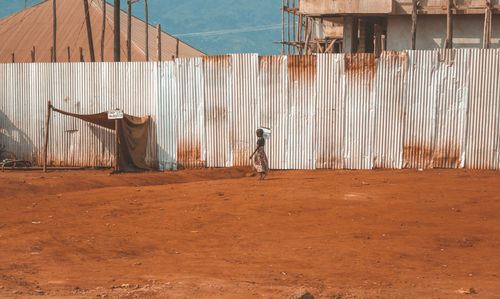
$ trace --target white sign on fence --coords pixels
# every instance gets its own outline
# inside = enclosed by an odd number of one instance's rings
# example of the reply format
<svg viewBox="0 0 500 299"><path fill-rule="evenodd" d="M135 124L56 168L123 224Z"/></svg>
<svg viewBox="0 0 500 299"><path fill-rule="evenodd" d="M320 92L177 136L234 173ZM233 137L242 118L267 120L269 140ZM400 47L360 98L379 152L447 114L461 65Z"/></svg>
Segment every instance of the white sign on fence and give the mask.
<svg viewBox="0 0 500 299"><path fill-rule="evenodd" d="M116 110L112 110L108 111L108 119L123 119L123 110L119 109L114 109Z"/></svg>

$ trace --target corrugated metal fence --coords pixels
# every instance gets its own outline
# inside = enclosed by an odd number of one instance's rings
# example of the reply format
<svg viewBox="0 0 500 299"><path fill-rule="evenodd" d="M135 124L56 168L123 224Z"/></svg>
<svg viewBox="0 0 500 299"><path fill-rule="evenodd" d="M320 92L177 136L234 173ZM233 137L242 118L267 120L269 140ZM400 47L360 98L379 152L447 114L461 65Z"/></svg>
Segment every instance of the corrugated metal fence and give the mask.
<svg viewBox="0 0 500 299"><path fill-rule="evenodd" d="M266 145L272 169L309 169L326 168L341 169L461 167L481 169L498 169L500 165L500 50L461 49L426 51L386 52L377 60L372 54L322 54L315 56L261 56L249 54L178 59L174 62L114 63L0 64L0 142L21 157L40 165L47 100L51 100L56 107L73 113L90 114L120 107L132 115L152 115L152 125L147 160L150 165L162 169L241 166L250 165L249 155L254 148L256 127L263 126L272 128L272 136ZM49 158L51 165L72 166L110 166L113 159L113 132L63 115L53 114Z"/></svg>

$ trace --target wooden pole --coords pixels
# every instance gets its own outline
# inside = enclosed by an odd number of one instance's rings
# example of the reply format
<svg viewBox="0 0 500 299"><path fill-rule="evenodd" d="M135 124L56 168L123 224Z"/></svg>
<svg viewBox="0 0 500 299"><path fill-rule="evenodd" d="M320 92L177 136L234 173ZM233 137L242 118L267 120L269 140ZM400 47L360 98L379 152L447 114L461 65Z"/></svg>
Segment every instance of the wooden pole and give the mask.
<svg viewBox="0 0 500 299"><path fill-rule="evenodd" d="M53 44L52 49L53 47L52 53L53 57L52 61L57 63L57 59L56 55L57 51L56 45L57 38L57 24L56 5L56 0L53 0L52 2L53 14Z"/></svg>
<svg viewBox="0 0 500 299"><path fill-rule="evenodd" d="M412 11L412 18L411 37L411 50L415 50L416 48L416 40L417 28L417 24L418 4L418 0L411 0L413 1L412 6L413 4Z"/></svg>
<svg viewBox="0 0 500 299"><path fill-rule="evenodd" d="M323 47L322 47L320 43L316 38L316 44L317 48L320 53L324 53Z"/></svg>
<svg viewBox="0 0 500 299"><path fill-rule="evenodd" d="M107 2L104 0L102 0L103 6L102 10L103 10L102 26L101 37L101 47L100 51L101 57L101 62L104 62L104 50L105 38L106 20L106 10Z"/></svg>
<svg viewBox="0 0 500 299"><path fill-rule="evenodd" d="M338 40L334 39L333 39L326 49L325 52L326 53L333 53L334 46L336 41Z"/></svg>
<svg viewBox="0 0 500 299"><path fill-rule="evenodd" d="M31 56L32 62L35 62L36 58L36 49L34 45L31 52Z"/></svg>
<svg viewBox="0 0 500 299"><path fill-rule="evenodd" d="M293 14L292 13L293 23L292 21L293 27L293 35L294 42L296 39L296 22L295 5L295 0L292 0ZM296 53L296 48L294 45L293 50L293 55L297 54Z"/></svg>
<svg viewBox="0 0 500 299"><path fill-rule="evenodd" d="M68 62L71 62L71 59L70 48L68 45L67 49L67 53L68 59L67 57Z"/></svg>
<svg viewBox="0 0 500 299"><path fill-rule="evenodd" d="M87 32L88 39L89 49L90 58L91 62L95 62L95 58L93 40L91 25L90 16L89 11L88 0L83 0L84 6L85 19Z"/></svg>
<svg viewBox="0 0 500 299"><path fill-rule="evenodd" d="M381 35L381 52L387 51L386 50L386 35Z"/></svg>
<svg viewBox="0 0 500 299"><path fill-rule="evenodd" d="M15 63L15 54L13 51L11 55L12 63Z"/></svg>
<svg viewBox="0 0 500 299"><path fill-rule="evenodd" d="M130 63L131 59L131 19L132 11L131 13L132 7L132 2L131 0L127 0L127 59Z"/></svg>
<svg viewBox="0 0 500 299"><path fill-rule="evenodd" d="M161 25L159 24L157 24L157 53L158 61L162 61L162 57L161 40Z"/></svg>
<svg viewBox="0 0 500 299"><path fill-rule="evenodd" d="M486 0L485 18L484 22L483 39L483 48L486 49L490 48L492 35L492 3L490 0Z"/></svg>
<svg viewBox="0 0 500 299"><path fill-rule="evenodd" d="M119 62L121 60L120 55L120 0L114 0L114 60L115 62Z"/></svg>
<svg viewBox="0 0 500 299"><path fill-rule="evenodd" d="M118 148L119 144L118 139L119 128L119 124L118 119L115 119L115 141L114 139L115 144L115 148L114 171L115 173L118 172L118 158L119 152Z"/></svg>
<svg viewBox="0 0 500 299"><path fill-rule="evenodd" d="M81 47L79 48L80 56L80 62L84 62L83 48Z"/></svg>
<svg viewBox="0 0 500 299"><path fill-rule="evenodd" d="M300 13L298 20L299 22L298 27L298 31L297 36L298 34L297 40L299 45L298 48L298 54L301 55L302 47L300 45L302 41L303 22L303 17Z"/></svg>
<svg viewBox="0 0 500 299"><path fill-rule="evenodd" d="M290 10L289 12L290 6L290 0L286 0L286 10L287 8L286 15L286 31L288 32L287 39L288 44L287 45L287 54L290 55Z"/></svg>
<svg viewBox="0 0 500 299"><path fill-rule="evenodd" d="M145 51L146 61L149 61L149 28L148 15L148 11L147 0L144 0L145 14Z"/></svg>
<svg viewBox="0 0 500 299"><path fill-rule="evenodd" d="M453 4L453 0L448 0L447 11L447 33L444 48L448 49L452 49L453 45L453 17L452 12Z"/></svg>
<svg viewBox="0 0 500 299"><path fill-rule="evenodd" d="M179 56L179 40L180 39L176 38L176 51L175 58L178 58Z"/></svg>
<svg viewBox="0 0 500 299"><path fill-rule="evenodd" d="M54 62L54 49L55 48L51 47L50 52L51 58L51 62Z"/></svg>
<svg viewBox="0 0 500 299"><path fill-rule="evenodd" d="M308 18L306 16L306 20L305 29L306 33L304 49L303 53L304 55L308 55L309 41L310 41L311 33L311 25Z"/></svg>
<svg viewBox="0 0 500 299"><path fill-rule="evenodd" d="M51 101L48 101L46 118L45 125L45 130L44 147L43 166L43 172L46 172L47 162L47 152L48 148L49 132L50 119L51 111L52 108Z"/></svg>
<svg viewBox="0 0 500 299"><path fill-rule="evenodd" d="M282 0L282 8L281 6L282 12L282 46L281 55L284 55L285 51L285 47L284 40L285 42L284 29L285 20L284 13L284 0Z"/></svg>

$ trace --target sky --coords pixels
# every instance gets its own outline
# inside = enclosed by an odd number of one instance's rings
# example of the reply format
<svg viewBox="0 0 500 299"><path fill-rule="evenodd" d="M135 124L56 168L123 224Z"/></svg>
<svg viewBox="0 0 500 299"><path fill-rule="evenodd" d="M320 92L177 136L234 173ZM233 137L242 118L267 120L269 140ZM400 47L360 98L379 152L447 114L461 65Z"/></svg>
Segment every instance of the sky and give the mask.
<svg viewBox="0 0 500 299"><path fill-rule="evenodd" d="M148 0L149 21L152 25L161 24L163 30L175 36L206 53L211 55L239 53L258 53L262 55L273 55L280 54L281 46L272 42L281 40L281 0ZM3 18L24 8L24 0L0 0L0 18ZM132 14L144 20L144 1L140 1L132 5ZM43 2L39 0L28 0L28 6ZM122 0L121 9L127 10L126 0ZM57 0L61 1L81 1L79 0Z"/></svg>

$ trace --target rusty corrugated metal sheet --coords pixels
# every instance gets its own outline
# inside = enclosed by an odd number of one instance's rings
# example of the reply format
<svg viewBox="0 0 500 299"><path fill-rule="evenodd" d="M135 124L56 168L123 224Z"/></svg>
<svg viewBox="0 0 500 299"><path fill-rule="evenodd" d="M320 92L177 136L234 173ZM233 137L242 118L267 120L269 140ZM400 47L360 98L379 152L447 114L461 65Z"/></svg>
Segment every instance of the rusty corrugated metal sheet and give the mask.
<svg viewBox="0 0 500 299"><path fill-rule="evenodd" d="M288 141L287 145L288 159L288 169L314 169L316 165L315 141L316 137L316 95L317 57L310 55L297 56L288 56L288 62L289 112Z"/></svg>
<svg viewBox="0 0 500 299"><path fill-rule="evenodd" d="M93 113L119 107L131 114L153 116L147 160L151 166L166 169L249 165L248 156L255 146L255 128L264 126L272 129L271 139L265 144L272 169L345 168L343 169L458 167L498 170L500 161L500 52L496 50L437 50L431 51L385 52L377 61L372 54L323 54L316 56L258 56L254 54L182 59L167 63L118 63L0 64L0 142L23 158L40 164L46 104L50 99L56 107L75 113ZM55 113L52 120L49 159L53 165L81 166L110 166L113 159L113 132Z"/></svg>
<svg viewBox="0 0 500 299"><path fill-rule="evenodd" d="M373 146L373 168L402 168L403 144L403 134L405 118L406 80L408 68L408 52L384 52L379 59L377 65L377 74L375 98L375 120Z"/></svg>
<svg viewBox="0 0 500 299"><path fill-rule="evenodd" d="M187 59L184 58L176 60L176 68L175 81L176 89L172 89L171 92L177 92L173 97L173 104L177 113L175 114L177 127L176 134L169 138L177 138L177 159L179 168L199 168L207 166L206 159L205 102L203 64L201 58ZM161 99L167 102L168 99Z"/></svg>
<svg viewBox="0 0 500 299"><path fill-rule="evenodd" d="M205 91L205 125L206 147L207 167L230 167L233 163L232 138L232 121L231 78L232 60L230 55L224 55L222 56L206 56L202 57L203 63L203 71Z"/></svg>
<svg viewBox="0 0 500 299"><path fill-rule="evenodd" d="M345 54L346 80L346 88L345 131L344 168L349 169L371 169L373 164L373 143L375 116L375 81L377 64L373 54Z"/></svg>
<svg viewBox="0 0 500 299"><path fill-rule="evenodd" d="M231 124L233 160L233 166L250 166L251 164L249 157L255 147L256 139L255 131L260 124L259 115L259 86L258 81L259 59L257 54L244 54L242 55L231 55L232 60L231 77L231 97L232 117Z"/></svg>
<svg viewBox="0 0 500 299"><path fill-rule="evenodd" d="M272 138L267 141L265 149L269 159L269 164L272 169L289 169L289 162L287 149L289 129L289 109L288 76L287 72L288 68L288 56L261 56L259 59L259 76L258 80L259 84L259 112L260 125L272 129Z"/></svg>
<svg viewBox="0 0 500 299"><path fill-rule="evenodd" d="M470 50L470 61L469 104L467 116L467 122L468 126L466 138L467 142L465 161L465 168L484 169L499 169L500 143L500 50Z"/></svg>
<svg viewBox="0 0 500 299"><path fill-rule="evenodd" d="M316 114L317 134L315 139L316 154L316 168L323 168L342 169L344 166L343 160L345 123L345 82L346 78L345 73L345 59L343 54L319 54L317 65L317 110Z"/></svg>

